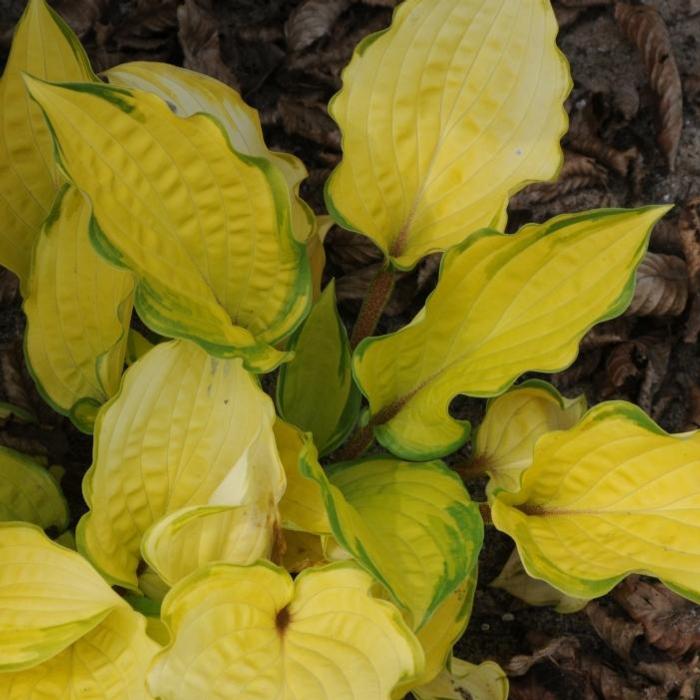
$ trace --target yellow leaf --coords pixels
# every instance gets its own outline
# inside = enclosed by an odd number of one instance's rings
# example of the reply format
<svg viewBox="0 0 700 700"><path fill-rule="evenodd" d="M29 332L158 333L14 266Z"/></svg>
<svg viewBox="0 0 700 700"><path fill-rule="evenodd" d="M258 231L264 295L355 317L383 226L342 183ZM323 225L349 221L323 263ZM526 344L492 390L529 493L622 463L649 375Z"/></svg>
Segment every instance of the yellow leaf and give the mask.
<svg viewBox="0 0 700 700"><path fill-rule="evenodd" d="M54 700L126 700L152 700L144 684L147 670L159 646L146 635L144 618L127 608L119 608L108 615L99 625L58 655L35 667L15 673L0 674L0 694L4 700L24 700L44 698Z"/></svg>
<svg viewBox="0 0 700 700"><path fill-rule="evenodd" d="M328 210L340 225L369 236L400 269L412 268L425 254L449 249L480 228L504 226L508 197L530 182L555 177L562 159L559 141L568 126L563 104L571 86L568 65L555 43L557 23L549 3L538 0L438 0L431 2L408 0L400 5L389 30L366 37L358 46L352 61L343 74L343 87L330 104L330 112L342 130L343 159L327 184L326 199Z"/></svg>
<svg viewBox="0 0 700 700"><path fill-rule="evenodd" d="M141 333L133 328L130 328L128 333L127 346L125 360L126 364L129 365L133 364L148 351L154 347L155 343L152 342Z"/></svg>
<svg viewBox="0 0 700 700"><path fill-rule="evenodd" d="M449 417L449 403L457 393L483 397L499 395L522 373L529 370L550 372L562 370L575 359L580 338L596 322L619 315L628 305L633 292L635 268L642 258L651 227L669 207L650 207L636 210L600 210L558 217L545 223L528 225L512 236L485 230L445 254L437 287L412 323L395 333L379 338L368 338L358 346L354 359L355 377L369 401L376 438L393 453L406 459L423 460L447 454L461 446L469 435L469 424Z"/></svg>
<svg viewBox="0 0 700 700"><path fill-rule="evenodd" d="M431 681L442 672L451 656L453 646L463 634L471 615L477 580L476 566L473 571L465 578L449 597L444 600L427 623L417 633L417 637L423 648L426 659L426 664L424 672L416 681L416 685L423 685Z"/></svg>
<svg viewBox="0 0 700 700"><path fill-rule="evenodd" d="M26 83L33 97L42 107L51 126L62 166L74 184L90 197L94 211L90 230L93 245L111 262L131 269L138 279L134 304L145 323L163 336L193 339L210 353L222 357L241 357L252 371L270 371L287 356L272 346L294 330L306 313L311 297L311 280L304 248L292 237L289 192L284 176L268 160L236 153L223 129L215 119L202 113L188 118L177 117L159 97L140 91L85 83L56 85L28 78Z"/></svg>
<svg viewBox="0 0 700 700"><path fill-rule="evenodd" d="M0 447L0 521L24 521L36 524L44 529L55 527L62 531L68 527L69 521L68 505L57 482L48 470L29 457L6 447Z"/></svg>
<svg viewBox="0 0 700 700"><path fill-rule="evenodd" d="M490 477L488 489L503 488L510 491L518 491L522 472L531 464L534 446L538 438L548 432L570 428L581 418L587 408L584 394L572 400L564 397L551 385L541 380L528 380L489 402L485 416L476 433L473 453L475 461L483 466Z"/></svg>
<svg viewBox="0 0 700 700"><path fill-rule="evenodd" d="M449 670L444 670L432 683L412 690L412 694L419 700L463 700L467 698L474 700L507 700L509 692L509 684L506 674L496 663L489 661L476 665L456 658L452 658Z"/></svg>
<svg viewBox="0 0 700 700"><path fill-rule="evenodd" d="M17 522L0 523L0 589L3 593L0 609L0 672L15 671L34 666L56 655L94 628L115 608L124 604L80 555L53 543L35 526Z"/></svg>
<svg viewBox="0 0 700 700"><path fill-rule="evenodd" d="M240 94L229 86L211 77L169 64L148 61L125 63L110 69L104 73L110 84L120 87L133 88L153 93L165 100L177 115L186 117L202 112L212 115L221 123L234 149L239 153L269 160L281 171L287 182L291 199L292 228L296 239L302 242L307 240L315 225L315 214L299 196L299 184L309 175L301 160L290 154L270 151L265 144L258 112L245 103Z"/></svg>
<svg viewBox="0 0 700 700"><path fill-rule="evenodd" d="M161 518L145 533L141 548L143 558L167 585L171 586L200 567L215 561L245 565L270 557L277 513L275 507L264 507L260 504L255 503L238 506L194 506L178 510Z"/></svg>
<svg viewBox="0 0 700 700"><path fill-rule="evenodd" d="M55 12L42 0L30 0L17 26L10 53L0 84L0 219L3 223L0 232L0 263L18 275L23 290L29 275L32 248L43 221L50 211L60 180L54 161L51 138L39 108L29 98L22 80L23 72L48 80L65 81L89 81L95 79L84 51L74 34Z"/></svg>
<svg viewBox="0 0 700 700"><path fill-rule="evenodd" d="M553 606L558 613L571 613L581 611L590 600L568 596L550 585L545 581L533 578L525 571L516 548L514 549L497 578L488 585L506 591L529 605L540 606Z"/></svg>
<svg viewBox="0 0 700 700"><path fill-rule="evenodd" d="M331 529L326 513L323 497L318 484L300 472L300 461L309 439L295 427L279 419L275 421L274 430L278 452L285 470L287 486L280 504L282 522L285 528L317 534L329 534Z"/></svg>
<svg viewBox="0 0 700 700"><path fill-rule="evenodd" d="M123 368L127 336L132 307L133 277L129 272L116 268L102 260L91 246L88 235L90 207L77 189L66 186L60 192L36 242L31 275L28 280L24 310L27 317L26 352L28 366L42 395L57 411L70 416L81 430L91 433L93 425L79 420L89 406L95 410L117 391Z"/></svg>
<svg viewBox="0 0 700 700"><path fill-rule="evenodd" d="M359 414L361 396L352 379L350 348L346 330L336 310L335 286L333 280L324 290L302 326L291 339L288 349L294 351L294 359L281 367L277 384L277 404L280 416L305 431L311 432L321 455L329 454L342 443L355 425Z"/></svg>
<svg viewBox="0 0 700 700"><path fill-rule="evenodd" d="M200 347L186 341L173 341L157 345L126 371L119 393L101 410L97 421L93 464L85 478L82 491L91 510L79 523L77 534L79 548L111 582L136 589L141 539L148 528L164 516L187 506L217 505L230 506L271 501L275 508L285 489L285 476L273 438L274 406L252 376L243 369L240 360L221 360L208 356Z"/></svg>
<svg viewBox="0 0 700 700"><path fill-rule="evenodd" d="M245 700L257 698L301 698L308 700L343 698L349 700L387 700L401 697L423 664L421 647L392 604L371 598L372 578L352 564L342 563L303 571L294 582L284 570L263 563L249 568L217 563L199 571L176 586L167 596L163 606L163 618L173 634L173 643L157 657L148 678L151 692L162 700L197 700L225 692L225 696Z"/></svg>
<svg viewBox="0 0 700 700"><path fill-rule="evenodd" d="M325 215L317 217L317 224L316 229L309 238L307 242L307 254L309 261L311 271L313 292L313 301L316 302L320 298L323 274L326 263L326 257L324 245L324 241L327 234L334 223L330 216Z"/></svg>
<svg viewBox="0 0 700 700"><path fill-rule="evenodd" d="M697 433L667 435L635 405L612 401L592 408L574 428L546 435L537 442L533 463L524 473L518 493L495 490L490 500L494 525L514 538L525 570L533 577L543 579L571 597L592 598L605 594L631 571L656 576L683 595L700 603L700 440Z"/></svg>
<svg viewBox="0 0 700 700"><path fill-rule="evenodd" d="M316 480L322 490L333 534L338 543L385 586L396 603L406 609L413 628L420 631L441 604L473 570L483 538L483 524L477 508L471 501L459 477L440 462L408 463L386 457L371 458L353 463L341 464L328 468L328 478L317 461L313 445L308 445L301 462L302 473Z"/></svg>

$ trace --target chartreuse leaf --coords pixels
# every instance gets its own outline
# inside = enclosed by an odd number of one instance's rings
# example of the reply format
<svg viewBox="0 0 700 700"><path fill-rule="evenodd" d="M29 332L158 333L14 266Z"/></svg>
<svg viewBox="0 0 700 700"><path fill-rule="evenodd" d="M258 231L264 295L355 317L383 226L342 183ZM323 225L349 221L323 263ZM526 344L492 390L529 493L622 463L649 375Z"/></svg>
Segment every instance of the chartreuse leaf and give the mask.
<svg viewBox="0 0 700 700"><path fill-rule="evenodd" d="M53 657L94 628L113 610L124 603L79 554L53 543L38 527L24 523L4 522L0 524L0 588L3 592L0 610L0 672L16 671L34 666Z"/></svg>
<svg viewBox="0 0 700 700"><path fill-rule="evenodd" d="M210 562L221 561L244 565L270 557L276 519L276 510L254 503L240 506L193 506L170 513L159 520L146 532L141 547L143 559L147 562L167 585L171 586L200 567Z"/></svg>
<svg viewBox="0 0 700 700"><path fill-rule="evenodd" d="M419 700L463 700L467 698L474 700L507 700L509 691L509 684L506 674L496 663L489 661L476 665L456 658L452 658L449 670L445 669L437 678L429 684L412 690L412 694Z"/></svg>
<svg viewBox="0 0 700 700"><path fill-rule="evenodd" d="M239 153L269 160L281 171L285 178L290 192L292 206L291 211L294 236L300 241L305 241L315 226L315 214L298 195L300 182L309 175L302 162L292 154L271 152L265 144L258 112L244 102L239 93L227 85L211 77L182 68L159 62L129 62L110 69L104 73L109 82L117 86L142 90L153 93L164 99L178 116L189 116L202 112L213 115L224 128L231 144Z"/></svg>
<svg viewBox="0 0 700 700"><path fill-rule="evenodd" d="M700 440L697 432L669 436L636 406L622 402L609 402L593 407L575 427L541 437L536 445L533 464L524 472L520 489L516 494L496 489L491 498L491 511L494 525L514 538L523 564L530 576L543 579L571 597L591 598L603 595L631 571L656 576L684 596L700 602Z"/></svg>
<svg viewBox="0 0 700 700"><path fill-rule="evenodd" d="M280 369L277 387L277 404L280 414L284 419L313 434L314 442L322 455L330 452L342 443L352 429L359 414L361 396L352 379L351 354L347 333L336 309L335 286L333 281L325 289L301 328L294 335L288 347L295 352L294 358Z"/></svg>
<svg viewBox="0 0 700 700"><path fill-rule="evenodd" d="M39 665L16 673L0 674L0 695L5 700L24 700L46 698L105 700L153 700L145 685L146 673L153 658L160 647L146 635L143 617L125 607L120 607L112 612L97 626L62 652Z"/></svg>
<svg viewBox="0 0 700 700"><path fill-rule="evenodd" d="M315 448L310 443L302 456L301 471L320 485L334 536L338 543L385 586L396 603L406 609L410 623L416 631L424 626L439 607L472 572L483 538L483 524L477 508L471 501L459 477L440 462L406 463L386 456L332 466L326 475L315 458Z"/></svg>
<svg viewBox="0 0 700 700"><path fill-rule="evenodd" d="M28 281L24 308L27 318L27 330L25 344L28 366L42 395L57 411L69 415L84 432L92 432L92 421L82 422L80 416L95 414L97 408L116 392L123 368L127 336L132 306L133 274L106 263L93 250L88 237L90 206L78 190L67 185L60 192L36 242L31 276Z"/></svg>
<svg viewBox="0 0 700 700"><path fill-rule="evenodd" d="M61 531L65 530L69 523L69 515L67 503L57 482L47 469L29 457L6 447L0 447L0 521L24 521L36 524L44 529L55 527Z"/></svg>
<svg viewBox="0 0 700 700"><path fill-rule="evenodd" d="M323 496L318 483L306 477L301 471L301 456L308 448L309 438L295 427L277 418L274 426L274 430L278 453L285 470L287 486L280 504L280 512L283 526L288 529L318 534L331 534L331 527L326 512Z"/></svg>
<svg viewBox="0 0 700 700"><path fill-rule="evenodd" d="M133 364L150 350L155 344L138 331L130 327L128 334L125 361L127 365Z"/></svg>
<svg viewBox="0 0 700 700"><path fill-rule="evenodd" d="M358 346L354 360L355 377L369 401L376 438L396 455L409 459L427 459L450 453L462 445L469 435L469 424L449 417L449 403L457 393L483 397L501 394L517 376L528 370L559 371L574 361L580 338L594 323L620 314L628 305L633 292L635 268L643 256L650 229L669 207L650 207L634 210L600 210L558 217L542 224L530 224L511 236L486 229L444 255L438 286L413 322L397 332L380 338L368 338Z"/></svg>
<svg viewBox="0 0 700 700"><path fill-rule="evenodd" d="M141 539L148 528L164 516L189 506L230 506L254 504L274 510L285 489L285 475L276 450L272 425L275 419L273 404L238 359L222 360L211 357L198 346L187 341L172 341L157 345L126 371L119 393L101 410L96 424L94 462L84 480L83 489L90 511L79 523L77 534L79 547L111 582L136 589Z"/></svg>
<svg viewBox="0 0 700 700"><path fill-rule="evenodd" d="M558 142L568 126L563 104L571 86L568 65L555 43L557 23L549 3L538 0L438 0L431 2L408 0L398 7L391 28L362 40L343 76L343 88L330 103L330 112L342 130L343 159L327 183L326 200L329 212L343 226L369 236L400 269L409 268L428 253L453 247L479 228L503 226L508 196L532 181L553 178L563 160Z"/></svg>
<svg viewBox="0 0 700 700"><path fill-rule="evenodd" d="M529 605L538 606L553 606L558 613L570 613L577 612L584 608L590 599L578 598L569 596L555 588L543 580L532 578L525 570L519 557L517 549L514 549L497 578L492 581L489 585L506 591Z"/></svg>
<svg viewBox="0 0 700 700"><path fill-rule="evenodd" d="M66 81L73 80L89 81L94 79L87 57L79 42L65 23L43 0L30 0L17 26L10 53L0 84L0 219L3 223L0 233L0 263L19 276L23 290L29 276L32 248L42 223L50 211L60 179L53 158L51 137L38 106L31 101L22 80L23 72L48 80Z"/></svg>
<svg viewBox="0 0 700 700"><path fill-rule="evenodd" d="M417 637L423 648L426 660L424 672L416 681L417 685L422 685L431 681L444 669L451 656L453 646L462 635L468 623L472 609L477 580L476 566L472 571L460 584L441 604L430 619L417 633Z"/></svg>
<svg viewBox="0 0 700 700"><path fill-rule="evenodd" d="M528 380L489 402L483 422L479 426L474 443L474 459L484 467L490 477L488 488L503 488L510 491L518 491L521 474L531 463L535 444L538 438L548 432L570 428L580 419L587 409L585 395L570 400L562 396L555 387L541 380Z"/></svg>
<svg viewBox="0 0 700 700"><path fill-rule="evenodd" d="M272 345L293 331L306 313L311 297L310 273L303 246L293 239L288 186L280 171L267 160L238 154L230 145L226 133L215 119L202 113L188 118L177 117L159 97L140 91L93 84L52 84L27 78L28 89L44 111L52 131L63 169L77 186L92 199L91 233L93 245L110 261L133 270L138 279L134 304L144 322L161 335L192 339L213 355L242 358L252 371L270 371L287 356Z"/></svg>
<svg viewBox="0 0 700 700"><path fill-rule="evenodd" d="M369 593L375 581L352 563L338 563L319 569L307 569L293 581L287 572L267 563L247 567L213 563L179 583L166 597L161 612L174 640L156 659L148 678L149 691L161 700L198 700L225 691L227 698L299 698L317 700L342 697L348 700L387 700L401 697L424 663L421 647L395 607L388 602L375 599Z"/></svg>

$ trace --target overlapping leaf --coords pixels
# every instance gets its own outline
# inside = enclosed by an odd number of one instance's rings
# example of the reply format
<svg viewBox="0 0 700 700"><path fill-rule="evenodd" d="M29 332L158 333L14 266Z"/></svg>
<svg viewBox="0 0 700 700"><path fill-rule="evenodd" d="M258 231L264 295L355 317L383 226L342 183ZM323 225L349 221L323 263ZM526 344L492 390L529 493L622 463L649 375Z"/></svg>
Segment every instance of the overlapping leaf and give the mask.
<svg viewBox="0 0 700 700"><path fill-rule="evenodd" d="M329 523L321 490L318 484L302 474L300 461L307 448L308 438L295 427L277 418L274 427L275 439L280 458L284 467L286 478L286 489L280 504L280 513L284 527L289 529L317 534L330 534L331 528Z"/></svg>
<svg viewBox="0 0 700 700"><path fill-rule="evenodd" d="M355 376L369 401L376 438L393 453L408 459L428 459L454 451L467 439L470 426L449 416L449 403L457 393L479 396L494 396L504 391L518 375L528 370L559 371L574 360L580 338L596 322L620 314L631 300L635 268L642 258L650 229L668 207L650 207L636 210L601 210L558 217L545 223L528 225L512 236L485 229L445 255L438 286L412 324L391 335L366 340L358 347L354 360Z"/></svg>
<svg viewBox="0 0 700 700"><path fill-rule="evenodd" d="M275 445L273 432L274 406L255 381L243 368L240 360L220 360L209 356L195 344L185 341L173 341L155 346L126 372L119 394L103 408L97 422L93 465L84 480L83 491L91 510L78 525L78 545L109 580L134 589L137 584L136 573L142 536L150 526L167 514L189 506L258 504L262 508L274 510L285 489L285 476Z"/></svg>
<svg viewBox="0 0 700 700"><path fill-rule="evenodd" d="M358 417L361 397L352 380L350 347L345 328L336 310L335 286L332 281L325 289L301 328L294 336L288 348L295 353L293 360L281 367L277 385L277 404L281 416L298 427L313 434L314 442L322 455L330 452L342 443L352 429Z"/></svg>
<svg viewBox="0 0 700 700"><path fill-rule="evenodd" d="M30 0L18 24L7 63L0 84L0 219L3 223L0 233L0 263L18 275L23 289L28 279L33 245L43 221L50 211L60 180L53 158L51 137L38 106L33 103L26 92L22 77L23 72L48 80L90 80L94 78L84 51L70 29L43 0Z"/></svg>
<svg viewBox="0 0 700 700"><path fill-rule="evenodd" d="M64 651L39 665L20 672L0 674L0 694L4 700L24 700L47 697L56 698L89 698L93 700L152 700L145 683L147 670L159 646L146 635L144 618L124 606L112 612L97 626Z"/></svg>
<svg viewBox="0 0 700 700"><path fill-rule="evenodd" d="M558 26L549 3L538 0L438 0L431 2L408 0L397 9L391 28L362 40L343 76L343 88L331 102L330 111L342 130L344 158L329 180L326 199L329 211L341 225L369 236L399 268L410 268L427 253L447 249L463 241L470 233L486 226L501 227L509 195L529 182L554 177L563 157L558 143L568 124L563 104L571 85L567 63L554 42Z"/></svg>
<svg viewBox="0 0 700 700"><path fill-rule="evenodd" d="M246 155L268 159L277 166L286 179L292 198L291 213L295 238L304 242L315 227L315 216L308 206L298 195L299 185L307 176L306 168L301 161L291 154L269 151L265 144L258 114L256 110L248 106L237 92L229 86L209 76L167 64L155 62L130 62L112 68L104 73L110 83L118 86L143 90L153 93L164 99L179 116L189 116L201 112L207 113L217 118L225 130L230 142L238 152Z"/></svg>
<svg viewBox="0 0 700 700"><path fill-rule="evenodd" d="M524 472L520 489L516 494L496 489L491 500L493 523L516 541L523 564L530 575L543 579L570 596L587 599L603 595L631 571L654 575L685 596L700 602L700 440L697 434L667 435L637 407L621 401L597 405L572 429L549 434L538 440L532 466Z"/></svg>
<svg viewBox="0 0 700 700"><path fill-rule="evenodd" d="M169 587L208 562L219 561L245 565L270 557L276 521L276 509L262 507L257 503L237 506L195 506L178 510L158 520L145 534L141 547L143 558Z"/></svg>
<svg viewBox="0 0 700 700"><path fill-rule="evenodd" d="M27 316L26 353L29 368L44 398L58 411L69 415L82 430L90 433L97 408L117 391L123 366L132 304L133 276L129 272L106 263L93 250L88 237L90 206L77 189L66 186L59 194L36 242L31 276L28 281L24 310Z"/></svg>
<svg viewBox="0 0 700 700"><path fill-rule="evenodd" d="M506 674L496 663L489 661L477 665L452 657L450 668L445 670L432 682L412 691L417 700L462 700L467 697L473 700L507 700L509 691L509 684Z"/></svg>
<svg viewBox="0 0 700 700"><path fill-rule="evenodd" d="M387 700L400 698L423 665L422 649L394 606L371 597L372 578L353 564L341 563L302 572L294 582L285 571L264 563L249 568L222 564L207 566L181 583L168 594L163 606L163 616L175 639L157 658L148 679L152 694L164 700L195 700L216 695L217 689L226 688L227 696L243 698L300 698L318 700L333 698Z"/></svg>
<svg viewBox="0 0 700 700"><path fill-rule="evenodd" d="M3 592L3 601L0 607L0 672L1 679L5 672L21 670L42 663L65 649L98 625L112 610L124 604L80 555L51 542L38 527L17 522L0 523L0 588Z"/></svg>
<svg viewBox="0 0 700 700"><path fill-rule="evenodd" d="M185 119L175 115L161 98L141 91L86 83L56 85L27 78L28 88L50 123L61 165L73 182L91 198L93 209L91 232L93 245L111 261L135 271L138 279L135 302L141 318L157 332L167 336L193 339L215 356L243 358L249 370L268 371L285 359L285 354L271 345L291 333L305 315L311 296L309 266L302 246L292 238L289 190L281 172L267 160L236 153L221 125L213 118L202 113Z"/></svg>
<svg viewBox="0 0 700 700"><path fill-rule="evenodd" d="M372 458L354 463L336 465L330 469L328 478L316 460L314 447L309 445L303 456L301 470L321 486L333 534L340 545L385 586L395 601L406 609L414 629L420 630L442 604L473 571L483 537L483 525L477 508L470 500L459 477L439 462L412 464L385 457Z"/></svg>
<svg viewBox="0 0 700 700"><path fill-rule="evenodd" d="M68 527L69 521L68 505L58 484L48 470L29 457L6 447L0 447L0 521L24 521L33 523L45 529L55 527L62 531Z"/></svg>
<svg viewBox="0 0 700 700"><path fill-rule="evenodd" d="M451 595L447 597L437 609L430 619L417 633L417 637L423 648L426 660L425 669L422 675L416 681L416 685L423 685L435 679L444 669L451 656L453 646L463 634L470 618L477 581L476 567L454 591Z"/></svg>
<svg viewBox="0 0 700 700"><path fill-rule="evenodd" d="M570 428L581 418L587 407L585 395L574 399L564 398L551 384L538 380L529 380L513 388L504 394L490 401L483 421L480 425L474 443L474 459L483 464L490 477L489 488L502 488L515 492L519 489L521 473L532 463L534 446L538 438L550 431Z"/></svg>

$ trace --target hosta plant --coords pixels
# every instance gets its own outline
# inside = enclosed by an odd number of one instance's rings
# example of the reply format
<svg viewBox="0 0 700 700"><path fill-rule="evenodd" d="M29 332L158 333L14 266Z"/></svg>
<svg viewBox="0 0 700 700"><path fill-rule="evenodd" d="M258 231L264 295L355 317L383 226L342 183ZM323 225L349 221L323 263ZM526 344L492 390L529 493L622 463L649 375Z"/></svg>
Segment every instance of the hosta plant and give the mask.
<svg viewBox="0 0 700 700"><path fill-rule="evenodd" d="M1 450L0 557L5 602L0 613L0 683L5 697L192 700L202 698L387 700L395 697L505 699L508 680L495 664L452 658L452 647L468 627L485 517L515 540L518 551L496 584L530 600L572 611L608 591L630 571L654 575L689 599L700 600L700 437L667 434L637 407L617 401L587 409L583 398L565 398L543 380L516 381L527 371L556 372L571 364L587 329L626 310L651 229L668 207L578 212L504 233L508 197L530 182L556 178L567 121L563 104L571 85L567 63L555 45L556 21L547 0L405 0L389 28L360 42L329 110L342 132L343 158L325 186L331 220L374 241L385 257L349 336L337 310L333 282L323 279L323 236L328 227L298 196L306 171L298 158L267 149L256 112L230 87L187 70L159 63L129 63L95 76L76 37L43 0L30 0L18 26L0 87L2 129L0 141L0 262L19 276L27 321L25 357L41 395L81 431L94 434L93 462L82 483L86 504L69 514L58 483L41 459ZM388 336L374 335L397 275L434 252L443 254L438 284L409 324ZM461 477L442 460L471 443L470 475L488 475L487 503L472 502ZM475 432L449 409L458 394L489 398L485 419ZM145 335L131 328L136 314L149 330Z"/></svg>

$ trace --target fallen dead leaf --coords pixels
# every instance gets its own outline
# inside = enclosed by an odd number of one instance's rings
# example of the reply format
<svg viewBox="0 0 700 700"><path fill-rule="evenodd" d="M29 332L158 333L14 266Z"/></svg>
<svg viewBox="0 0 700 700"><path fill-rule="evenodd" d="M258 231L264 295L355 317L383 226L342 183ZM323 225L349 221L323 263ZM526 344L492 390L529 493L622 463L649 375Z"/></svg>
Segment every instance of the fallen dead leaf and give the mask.
<svg viewBox="0 0 700 700"><path fill-rule="evenodd" d="M330 117L323 102L311 99L302 99L282 94L278 100L277 107L282 125L286 132L309 140L326 147L340 150L340 135L337 126Z"/></svg>
<svg viewBox="0 0 700 700"><path fill-rule="evenodd" d="M285 25L285 32L288 48L295 53L301 51L328 34L332 26L340 16L350 5L350 0L305 0L292 11Z"/></svg>
<svg viewBox="0 0 700 700"><path fill-rule="evenodd" d="M695 652L700 651L700 607L676 594L658 582L649 582L636 575L628 577L613 590L613 598L643 630L644 635L650 644L674 657L679 657L690 651Z"/></svg>
<svg viewBox="0 0 700 700"><path fill-rule="evenodd" d="M655 253L648 253L637 269L635 290L633 299L626 313L627 315L650 316L678 316L685 310L688 298L688 275L685 262L680 257Z"/></svg>
<svg viewBox="0 0 700 700"><path fill-rule="evenodd" d="M219 25L212 13L210 4L211 0L186 0L177 9L177 15L179 26L178 36L184 55L184 67L204 73L225 83L237 90L240 89L237 78L222 59L219 32Z"/></svg>
<svg viewBox="0 0 700 700"><path fill-rule="evenodd" d="M650 83L659 101L658 107L660 122L658 142L666 158L669 169L674 170L679 143L683 125L683 98L681 82L666 24L656 9L647 5L634 6L618 2L615 6L615 20L631 42L636 45L642 54Z"/></svg>
<svg viewBox="0 0 700 700"><path fill-rule="evenodd" d="M604 187L607 182L607 171L592 158L569 151L565 151L565 159L557 181L553 183L538 183L531 185L513 197L510 203L512 209L525 209L535 204L548 202L567 194L583 189L593 187Z"/></svg>

